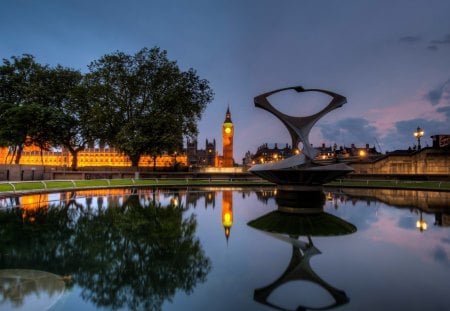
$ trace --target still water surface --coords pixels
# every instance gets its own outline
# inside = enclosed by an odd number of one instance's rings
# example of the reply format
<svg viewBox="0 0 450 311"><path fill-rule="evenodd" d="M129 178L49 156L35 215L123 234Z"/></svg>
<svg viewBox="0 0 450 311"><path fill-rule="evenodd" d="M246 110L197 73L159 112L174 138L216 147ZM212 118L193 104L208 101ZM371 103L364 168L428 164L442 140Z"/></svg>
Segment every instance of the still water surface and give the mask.
<svg viewBox="0 0 450 311"><path fill-rule="evenodd" d="M280 200L280 194L271 188L251 189L134 189L83 191L68 193L34 195L0 199L0 310L281 310L325 309L342 310L450 310L450 193L384 190L328 190L323 200L304 202L299 196L294 200ZM253 228L248 223L266 216L286 205L307 210L320 208L327 218L319 226L308 215L292 216L290 220L300 217L303 225L301 232L286 234ZM289 230L293 226L282 221L274 227ZM338 230L333 225L342 227L346 233Z"/></svg>

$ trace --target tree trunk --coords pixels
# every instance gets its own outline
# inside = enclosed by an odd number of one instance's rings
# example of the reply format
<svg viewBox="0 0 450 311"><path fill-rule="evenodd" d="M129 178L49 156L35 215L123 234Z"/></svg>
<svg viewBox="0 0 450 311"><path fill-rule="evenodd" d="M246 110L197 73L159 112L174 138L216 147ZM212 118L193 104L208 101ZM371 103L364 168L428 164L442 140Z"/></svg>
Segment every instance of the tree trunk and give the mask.
<svg viewBox="0 0 450 311"><path fill-rule="evenodd" d="M40 153L41 163L43 167L44 165L43 154L43 150L44 149L40 148Z"/></svg>
<svg viewBox="0 0 450 311"><path fill-rule="evenodd" d="M19 145L17 150L15 151L17 151L15 160L15 164L20 164L20 161L23 149L23 145Z"/></svg>
<svg viewBox="0 0 450 311"><path fill-rule="evenodd" d="M155 155L151 158L153 158L153 171L156 171L156 163L157 155Z"/></svg>
<svg viewBox="0 0 450 311"><path fill-rule="evenodd" d="M6 164L10 164L11 165L13 161L15 153L15 147L13 148L8 147L8 151L6 155L5 162L5 166ZM11 158L8 163L8 159L10 156L10 152L11 154Z"/></svg>
<svg viewBox="0 0 450 311"><path fill-rule="evenodd" d="M129 158L132 164L132 167L136 169L140 168L139 167L139 165L140 155L129 155Z"/></svg>
<svg viewBox="0 0 450 311"><path fill-rule="evenodd" d="M70 152L72 156L71 170L73 171L77 171L78 156L78 152L81 150L73 149L69 149Z"/></svg>

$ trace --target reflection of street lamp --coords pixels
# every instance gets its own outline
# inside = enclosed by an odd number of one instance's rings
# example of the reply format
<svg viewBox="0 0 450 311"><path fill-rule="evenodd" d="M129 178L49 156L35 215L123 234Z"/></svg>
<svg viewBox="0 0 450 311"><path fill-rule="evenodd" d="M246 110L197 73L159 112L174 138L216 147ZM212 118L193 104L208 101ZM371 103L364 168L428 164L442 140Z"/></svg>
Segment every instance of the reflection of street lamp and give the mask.
<svg viewBox="0 0 450 311"><path fill-rule="evenodd" d="M426 230L427 230L427 224L424 219L423 221L422 215L422 211L420 211L420 218L421 219L417 220L416 224L416 228L417 228L422 232Z"/></svg>
<svg viewBox="0 0 450 311"><path fill-rule="evenodd" d="M418 147L419 151L421 149L420 138L423 137L424 133L423 129L422 129L419 127L418 126L415 132L414 131L414 136L417 138L418 142Z"/></svg>

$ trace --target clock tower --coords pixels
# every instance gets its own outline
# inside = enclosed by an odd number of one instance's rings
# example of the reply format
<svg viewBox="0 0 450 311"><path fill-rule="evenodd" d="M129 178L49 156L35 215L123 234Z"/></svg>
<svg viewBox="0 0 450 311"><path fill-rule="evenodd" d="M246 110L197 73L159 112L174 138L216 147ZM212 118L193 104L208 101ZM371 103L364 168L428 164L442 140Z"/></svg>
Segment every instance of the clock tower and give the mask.
<svg viewBox="0 0 450 311"><path fill-rule="evenodd" d="M227 111L225 116L225 120L223 124L222 135L223 148L222 165L224 167L233 167L234 165L233 154L233 145L234 127L231 118L229 107L228 106Z"/></svg>

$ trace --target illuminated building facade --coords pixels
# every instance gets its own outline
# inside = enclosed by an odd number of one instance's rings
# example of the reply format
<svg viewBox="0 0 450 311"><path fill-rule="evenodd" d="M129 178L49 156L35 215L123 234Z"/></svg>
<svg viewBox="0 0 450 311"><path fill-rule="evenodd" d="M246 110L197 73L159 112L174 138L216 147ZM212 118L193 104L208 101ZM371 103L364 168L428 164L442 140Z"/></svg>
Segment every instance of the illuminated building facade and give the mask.
<svg viewBox="0 0 450 311"><path fill-rule="evenodd" d="M77 158L77 165L79 168L88 167L131 167L131 162L126 155L113 148L88 148L79 152ZM25 147L20 159L20 164L25 165L33 165L37 166L41 165L55 167L67 167L71 166L72 160L72 155L67 150L57 151L42 151L42 155L38 147L34 146ZM177 163L182 166L187 166L187 156L184 154L178 154L174 155L163 155L156 158L156 168L172 167ZM14 163L14 155L10 152L8 152L8 148L0 148L0 163L5 164ZM154 165L152 156L144 155L140 158L139 167L153 167Z"/></svg>
<svg viewBox="0 0 450 311"><path fill-rule="evenodd" d="M327 146L323 143L321 147L315 147L318 153L315 159L316 161L333 162L349 162L362 159L372 159L380 156L382 154L377 151L375 147L371 147L367 144L363 147L357 147L354 143L349 147L343 146L337 147L337 144ZM293 155L292 147L287 144L284 147L280 148L277 143L270 145L266 143L259 147L253 155L250 151L247 152L243 161L245 166L251 166L257 164L271 163L285 159Z"/></svg>

